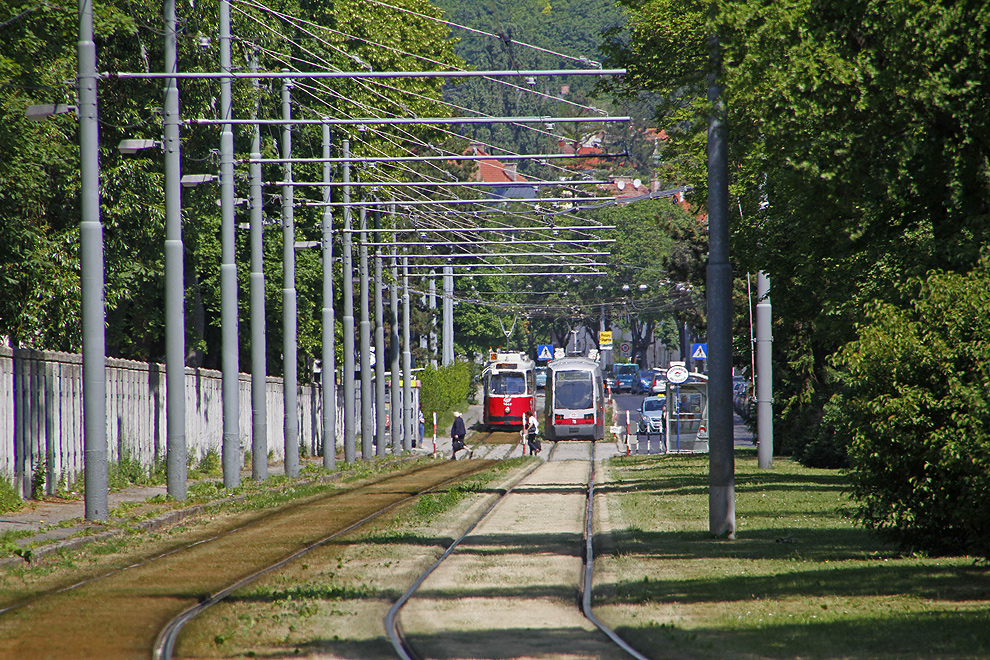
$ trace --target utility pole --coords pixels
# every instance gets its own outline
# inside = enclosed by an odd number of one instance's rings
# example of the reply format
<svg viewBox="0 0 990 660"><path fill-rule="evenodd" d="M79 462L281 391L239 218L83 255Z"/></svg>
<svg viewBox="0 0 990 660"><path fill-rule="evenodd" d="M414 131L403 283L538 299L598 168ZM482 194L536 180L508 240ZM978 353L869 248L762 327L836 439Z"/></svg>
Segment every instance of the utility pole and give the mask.
<svg viewBox="0 0 990 660"><path fill-rule="evenodd" d="M371 359L371 340L369 298L369 268L367 240L367 206L361 206L359 212L361 234L359 250L360 288L360 325L361 383L361 422L362 456L363 460L371 460L374 455L373 441L374 437L374 418L372 408ZM363 186L361 192L361 200L365 201Z"/></svg>
<svg viewBox="0 0 990 660"><path fill-rule="evenodd" d="M382 262L381 247L376 247L374 258L374 286L375 306L374 337L375 359L375 412L376 422L375 426L376 448L377 457L384 457L386 452L386 421L385 398L384 327L383 284ZM375 209L375 229L380 230L381 211Z"/></svg>
<svg viewBox="0 0 990 660"><path fill-rule="evenodd" d="M252 445L252 474L255 481L265 481L268 476L267 400L267 348L265 314L266 309L264 267L262 178L261 163L252 162L249 166L250 184L250 310L251 357ZM261 128L256 124L253 128L250 157L252 161L261 158ZM256 96L253 115L257 119L260 104L260 81L254 78L252 82ZM258 58L256 50L251 56L250 65L252 71L258 71Z"/></svg>
<svg viewBox="0 0 990 660"><path fill-rule="evenodd" d="M344 370L343 379L344 401L344 454L345 462L354 463L356 459L354 357L353 261L351 240L351 210L349 206L350 200L350 163L346 161L343 164L343 201L344 227L342 253L342 271L344 311L343 320L343 345ZM345 158L350 156L350 140L343 140L343 153Z"/></svg>
<svg viewBox="0 0 990 660"><path fill-rule="evenodd" d="M453 317L453 267L449 264L443 266L443 328L442 366L446 366L454 363L454 340Z"/></svg>
<svg viewBox="0 0 990 660"><path fill-rule="evenodd" d="M222 77L220 81L221 93L221 115L222 123L220 156L221 172L221 264L220 269L221 291L221 342L223 430L222 457L224 487L230 489L240 484L239 384L239 347L236 258L236 229L234 213L234 144L232 123L232 80L230 14L230 0L220 0L219 7L220 31L220 61Z"/></svg>
<svg viewBox="0 0 990 660"><path fill-rule="evenodd" d="M184 501L187 495L187 456L185 430L185 377L184 264L181 211L181 158L179 92L175 78L167 78L165 90L164 113L165 189L165 271L166 365L167 493L175 501ZM177 72L177 42L175 0L164 0L165 48L164 62L166 72Z"/></svg>
<svg viewBox="0 0 990 660"><path fill-rule="evenodd" d="M291 158L292 142L292 125L285 123L282 132L282 151L284 160L284 185L282 191L283 267L283 348L284 376L283 380L284 422L284 461L285 475L294 478L299 476L299 451L297 387L298 383L297 340L297 306L295 280L294 190ZM286 122L291 119L291 79L283 79L282 90L282 115ZM283 73L288 73L288 69L282 69Z"/></svg>
<svg viewBox="0 0 990 660"><path fill-rule="evenodd" d="M758 446L758 466L763 469L772 468L773 448L773 399L772 376L772 309L770 299L770 280L764 271L760 271L757 276L757 303L756 324L757 328L756 353L757 434Z"/></svg>
<svg viewBox="0 0 990 660"><path fill-rule="evenodd" d="M106 419L106 370L103 229L100 214L99 173L99 135L96 57L93 27L93 0L79 0L78 76L80 128L80 154L82 218L81 227L81 261L82 315L85 496L85 515L87 520L101 521L108 519L108 479Z"/></svg>
<svg viewBox="0 0 990 660"><path fill-rule="evenodd" d="M404 255L402 259L403 263L403 351L402 359L403 365L403 389L402 407L403 449L407 451L412 448L413 428L413 418L411 385L412 377L410 343L411 338L410 325L410 299L408 265L408 257Z"/></svg>
<svg viewBox="0 0 990 660"><path fill-rule="evenodd" d="M712 68L708 97L714 108L708 126L709 250L709 264L707 268L707 297L709 376L708 385L709 407L709 511L710 533L717 538L735 539L734 488L734 444L733 440L731 335L732 329L732 275L729 260L728 203L728 163L724 105L718 79L721 67L721 51L717 36L712 36L710 41Z"/></svg>
<svg viewBox="0 0 990 660"><path fill-rule="evenodd" d="M332 210L331 206L325 206L322 218L322 238L323 292L322 326L322 372L321 385L323 400L323 466L328 469L336 469L336 406L335 325L333 306L333 243ZM324 159L329 159L331 152L331 134L329 125L323 124L323 151ZM323 162L323 181L330 184L332 177L331 162ZM329 185L323 188L324 202L331 202L332 189Z"/></svg>
<svg viewBox="0 0 990 660"><path fill-rule="evenodd" d="M391 370L390 400L391 422L391 438L393 453L397 455L402 451L401 400L401 391L400 382L402 378L400 368L400 361L401 351L399 329L399 297L398 293L400 284L399 276L397 251L393 241L391 266L392 282L389 288L391 329L390 344ZM390 210L394 221L394 206Z"/></svg>

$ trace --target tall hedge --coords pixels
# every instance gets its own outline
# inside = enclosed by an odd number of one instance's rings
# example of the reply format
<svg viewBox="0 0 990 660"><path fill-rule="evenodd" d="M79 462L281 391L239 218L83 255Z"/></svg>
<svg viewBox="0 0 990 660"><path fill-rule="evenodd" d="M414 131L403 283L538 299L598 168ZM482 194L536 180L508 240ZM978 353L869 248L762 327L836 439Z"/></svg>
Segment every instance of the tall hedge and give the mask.
<svg viewBox="0 0 990 660"><path fill-rule="evenodd" d="M860 519L868 526L912 548L939 553L967 553L990 558L990 330L990 261L985 256L977 268L966 275L936 272L908 284L911 302L905 309L886 304L877 306L859 332L859 340L847 346L838 361L844 390L828 406L827 422L848 440L854 498L858 499Z"/></svg>
<svg viewBox="0 0 990 660"><path fill-rule="evenodd" d="M472 375L471 364L465 361L456 361L449 365L437 368L432 366L426 367L419 375L421 382L420 400L427 420L432 420L432 414L436 411L439 424L445 425L450 412L457 406L462 406L470 393L471 389Z"/></svg>

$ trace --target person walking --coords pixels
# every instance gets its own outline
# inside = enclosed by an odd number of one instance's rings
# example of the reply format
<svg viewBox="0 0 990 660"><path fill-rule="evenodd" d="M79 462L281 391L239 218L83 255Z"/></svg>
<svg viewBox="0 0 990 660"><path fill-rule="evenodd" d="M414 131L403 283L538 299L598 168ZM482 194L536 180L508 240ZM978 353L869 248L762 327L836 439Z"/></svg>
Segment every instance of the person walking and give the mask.
<svg viewBox="0 0 990 660"><path fill-rule="evenodd" d="M526 434L530 455L537 455L541 450L541 443L538 437L538 420L534 412L531 410L526 412Z"/></svg>
<svg viewBox="0 0 990 660"><path fill-rule="evenodd" d="M420 403L418 416L419 438L419 446L422 447L424 446L425 433L425 414Z"/></svg>
<svg viewBox="0 0 990 660"><path fill-rule="evenodd" d="M465 425L460 412L454 411L454 421L451 428L452 452L450 460L455 460L457 452L465 448L464 440L466 435ZM468 458L473 457L473 450L468 449Z"/></svg>

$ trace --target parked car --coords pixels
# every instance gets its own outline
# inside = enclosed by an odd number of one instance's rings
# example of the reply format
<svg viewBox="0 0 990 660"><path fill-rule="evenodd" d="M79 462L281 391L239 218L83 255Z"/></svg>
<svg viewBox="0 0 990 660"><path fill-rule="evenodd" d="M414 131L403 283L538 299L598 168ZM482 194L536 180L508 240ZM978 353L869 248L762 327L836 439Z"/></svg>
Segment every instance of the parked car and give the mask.
<svg viewBox="0 0 990 660"><path fill-rule="evenodd" d="M536 385L538 389L542 389L546 387L548 368L545 366L537 366L535 369L535 375Z"/></svg>
<svg viewBox="0 0 990 660"><path fill-rule="evenodd" d="M664 415L666 404L666 396L648 396L642 401L640 412L639 433L665 433Z"/></svg>
<svg viewBox="0 0 990 660"><path fill-rule="evenodd" d="M667 385L666 372L658 369L653 371L653 375L649 390L653 394L666 394Z"/></svg>
<svg viewBox="0 0 990 660"><path fill-rule="evenodd" d="M637 365L626 363L624 364L616 364L614 368L616 383L614 388L616 392L624 391L633 392L634 383L638 378L638 374L639 370Z"/></svg>
<svg viewBox="0 0 990 660"><path fill-rule="evenodd" d="M651 392L652 383L654 374L653 370L640 370L638 379L634 382L633 389L633 393L647 393Z"/></svg>

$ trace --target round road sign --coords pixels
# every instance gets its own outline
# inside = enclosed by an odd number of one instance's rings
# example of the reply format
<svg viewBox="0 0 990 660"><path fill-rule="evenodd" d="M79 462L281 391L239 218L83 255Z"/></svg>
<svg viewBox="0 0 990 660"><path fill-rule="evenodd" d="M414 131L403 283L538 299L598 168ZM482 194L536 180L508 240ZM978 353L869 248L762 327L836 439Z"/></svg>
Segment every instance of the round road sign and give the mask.
<svg viewBox="0 0 990 660"><path fill-rule="evenodd" d="M688 378L689 373L686 367L682 365L674 365L667 370L666 375L668 381L674 384L683 384Z"/></svg>

